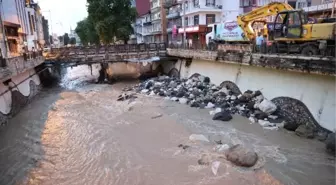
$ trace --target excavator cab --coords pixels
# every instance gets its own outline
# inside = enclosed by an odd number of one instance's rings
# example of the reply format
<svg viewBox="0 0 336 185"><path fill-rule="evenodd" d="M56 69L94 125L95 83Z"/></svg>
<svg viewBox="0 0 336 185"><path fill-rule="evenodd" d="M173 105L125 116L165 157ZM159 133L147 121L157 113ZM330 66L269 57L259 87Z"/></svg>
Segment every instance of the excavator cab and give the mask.
<svg viewBox="0 0 336 185"><path fill-rule="evenodd" d="M303 11L301 10L292 10L288 11L283 11L278 13L276 17L275 21L273 25L274 30L273 35L274 33L274 39L280 39L282 40L288 38L301 38L303 33L303 25L307 23L307 17Z"/></svg>

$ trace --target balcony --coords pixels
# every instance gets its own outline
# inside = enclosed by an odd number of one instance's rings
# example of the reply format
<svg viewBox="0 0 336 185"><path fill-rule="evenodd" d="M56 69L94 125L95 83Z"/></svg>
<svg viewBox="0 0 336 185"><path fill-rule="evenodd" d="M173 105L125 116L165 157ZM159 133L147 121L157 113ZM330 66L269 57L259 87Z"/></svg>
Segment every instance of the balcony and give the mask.
<svg viewBox="0 0 336 185"><path fill-rule="evenodd" d="M165 0L164 4L164 8L168 9L169 8L173 6L177 5L181 3L181 1L175 0Z"/></svg>
<svg viewBox="0 0 336 185"><path fill-rule="evenodd" d="M176 11L176 12L169 13L166 17L168 19L172 19L180 17L180 12Z"/></svg>
<svg viewBox="0 0 336 185"><path fill-rule="evenodd" d="M318 5L307 7L301 8L307 12L317 12L322 11L331 10L334 4L335 3L328 3L324 4Z"/></svg>

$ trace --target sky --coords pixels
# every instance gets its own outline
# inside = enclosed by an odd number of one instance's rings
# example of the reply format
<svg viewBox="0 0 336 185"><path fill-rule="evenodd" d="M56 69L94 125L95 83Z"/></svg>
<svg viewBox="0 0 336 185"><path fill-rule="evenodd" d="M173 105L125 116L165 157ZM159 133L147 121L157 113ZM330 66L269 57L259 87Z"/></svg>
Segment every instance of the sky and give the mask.
<svg viewBox="0 0 336 185"><path fill-rule="evenodd" d="M86 1L87 0L35 0L40 6L42 13L45 17L45 18L49 20L49 32L51 33L55 33L58 35L63 35L65 32L68 33L70 32L70 28L75 29L78 22L82 20L87 16ZM51 13L51 20L50 22L50 18L49 9ZM52 32L51 29L51 22L52 24Z"/></svg>

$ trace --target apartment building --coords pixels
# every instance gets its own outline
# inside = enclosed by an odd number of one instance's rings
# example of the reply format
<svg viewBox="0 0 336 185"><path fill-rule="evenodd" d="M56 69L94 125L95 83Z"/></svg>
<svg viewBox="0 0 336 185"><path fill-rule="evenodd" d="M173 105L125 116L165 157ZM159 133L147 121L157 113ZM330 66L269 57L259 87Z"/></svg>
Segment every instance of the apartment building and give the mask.
<svg viewBox="0 0 336 185"><path fill-rule="evenodd" d="M38 4L33 1L29 1L31 2L26 3L26 11L29 23L29 34L27 34L27 49L29 50L33 50L33 48L38 49L43 49L45 42L43 32L43 24L41 10Z"/></svg>
<svg viewBox="0 0 336 185"><path fill-rule="evenodd" d="M181 28L182 28L182 20L181 16L182 8L182 3L177 0L166 0L164 6L165 10L166 8L167 30L167 36L168 44L177 44L182 42L182 35L180 34L178 34L178 29Z"/></svg>
<svg viewBox="0 0 336 185"><path fill-rule="evenodd" d="M3 36L1 50L5 52L2 52L3 56L10 57L18 56L26 41L26 36L28 29L27 18L25 12L25 8L26 0L7 0L1 2L0 10L2 18L2 30Z"/></svg>
<svg viewBox="0 0 336 185"><path fill-rule="evenodd" d="M223 0L185 0L181 1L182 5L182 9L181 13L182 17L182 27L183 25L187 28L179 28L178 31L179 34L186 34L186 39L190 43L198 43L201 45L205 45L205 37L207 25L214 23L218 23L221 22L223 4Z"/></svg>
<svg viewBox="0 0 336 185"><path fill-rule="evenodd" d="M257 8L268 4L272 2L282 2L290 4L293 8L296 8L297 0L240 0L240 3L241 13L246 13L251 11Z"/></svg>
<svg viewBox="0 0 336 185"><path fill-rule="evenodd" d="M299 8L301 8L307 12L308 12L309 17L320 18L325 18L332 17L332 13L333 5L335 10L336 8L336 4L332 1L334 0L311 0L311 3L307 4L304 4L304 5Z"/></svg>

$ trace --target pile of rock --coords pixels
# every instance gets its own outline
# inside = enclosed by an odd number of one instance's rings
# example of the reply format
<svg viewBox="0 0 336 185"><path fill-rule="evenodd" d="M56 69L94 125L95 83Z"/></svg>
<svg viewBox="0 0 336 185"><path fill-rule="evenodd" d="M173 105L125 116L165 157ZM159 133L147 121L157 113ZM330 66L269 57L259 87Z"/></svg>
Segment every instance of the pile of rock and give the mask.
<svg viewBox="0 0 336 185"><path fill-rule="evenodd" d="M203 109L215 109L209 112L213 115L213 120L228 121L232 119L232 114L239 114L248 118L251 122L258 123L266 128L277 128L276 122L277 124L279 121L279 117L273 113L275 113L277 109L275 104L265 98L260 91L251 91L249 90L241 94L237 93L226 86L217 86L211 83L209 77L199 75L199 76L186 79L181 79L165 76L158 77L147 80L135 87L136 91L143 94L152 95L156 95L164 97L167 99L178 102L182 104L188 104L192 107Z"/></svg>

